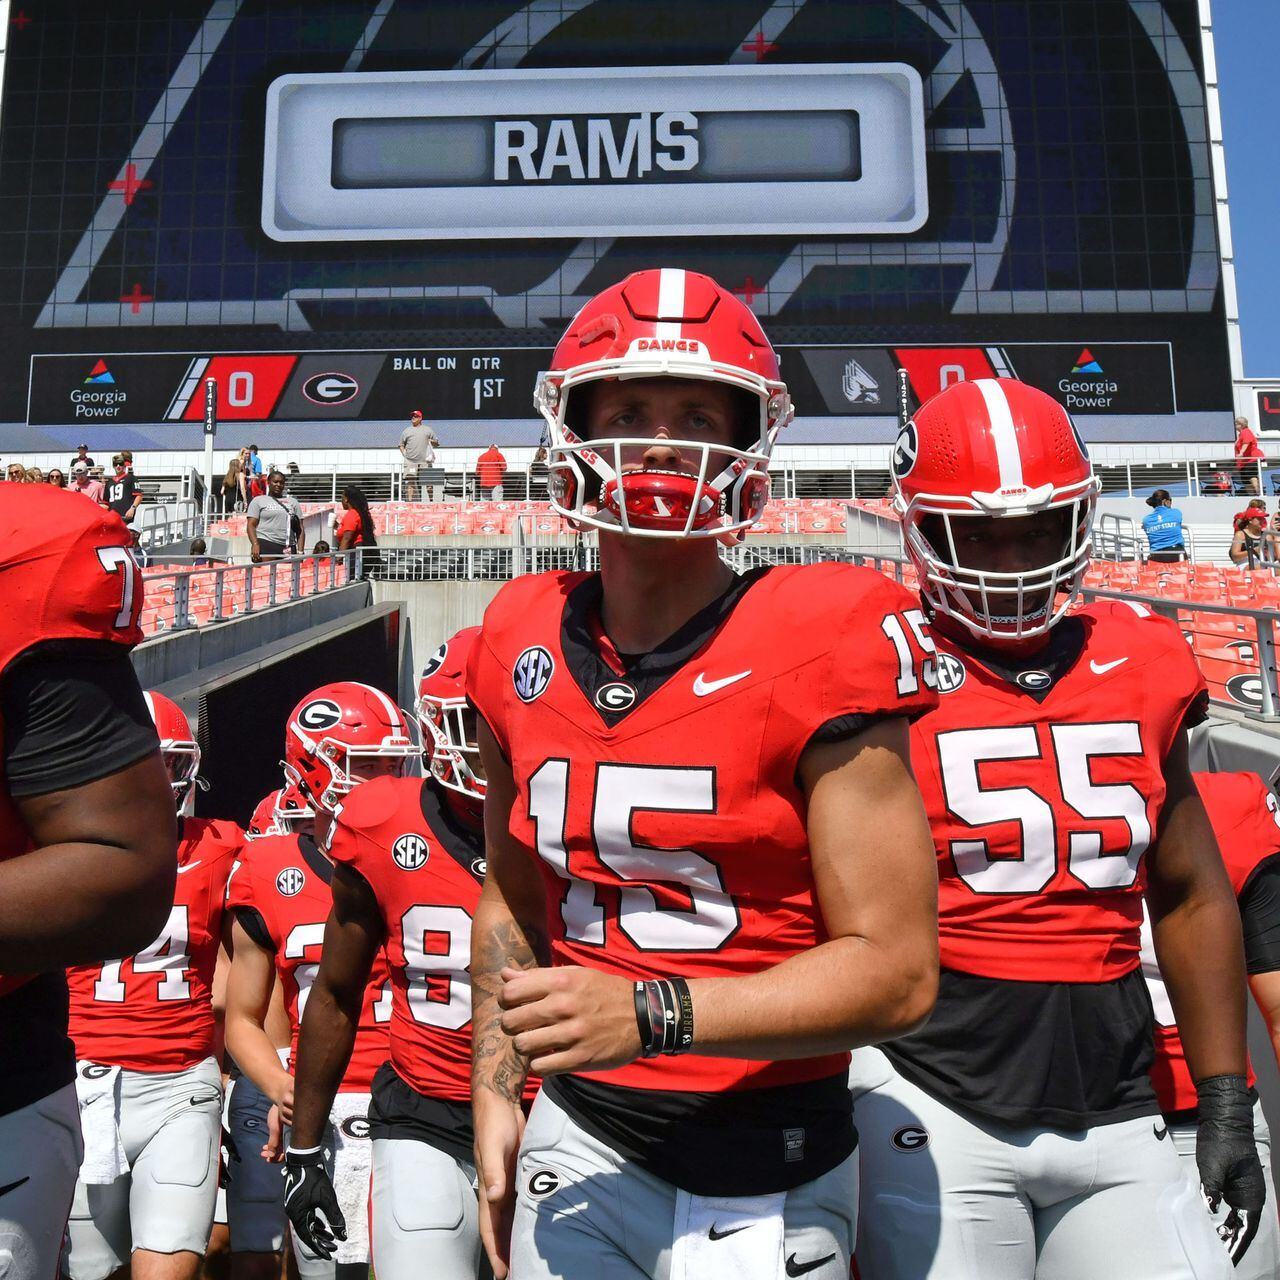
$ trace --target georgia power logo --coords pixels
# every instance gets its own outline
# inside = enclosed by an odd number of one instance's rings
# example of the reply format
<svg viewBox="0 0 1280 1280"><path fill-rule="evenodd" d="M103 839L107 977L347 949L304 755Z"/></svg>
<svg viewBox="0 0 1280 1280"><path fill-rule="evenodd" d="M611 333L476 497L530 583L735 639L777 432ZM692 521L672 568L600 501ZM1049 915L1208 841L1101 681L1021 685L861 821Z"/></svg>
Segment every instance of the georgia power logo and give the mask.
<svg viewBox="0 0 1280 1280"><path fill-rule="evenodd" d="M276 877L276 886L279 893L284 896L289 897L294 896L300 892L305 882L305 876L302 870L296 867L290 866L281 870Z"/></svg>
<svg viewBox="0 0 1280 1280"><path fill-rule="evenodd" d="M444 663L448 649L448 643L446 640L425 663L420 679L425 680L439 670Z"/></svg>
<svg viewBox="0 0 1280 1280"><path fill-rule="evenodd" d="M402 870L415 871L427 863L429 855L429 847L425 838L415 833L407 833L397 838L392 847L392 858Z"/></svg>
<svg viewBox="0 0 1280 1280"><path fill-rule="evenodd" d="M528 703L538 698L546 689L554 671L554 660L548 650L541 646L530 646L520 654L512 669L513 686L517 695L523 702Z"/></svg>
<svg viewBox="0 0 1280 1280"><path fill-rule="evenodd" d="M73 416L78 419L118 419L121 406L127 402L127 394L117 383L116 379L103 359L99 358L84 378L82 384L69 392L69 400L73 407Z"/></svg>
<svg viewBox="0 0 1280 1280"><path fill-rule="evenodd" d="M916 428L913 419L909 419L901 429L897 438L892 459L892 470L895 477L899 479L909 474L915 464L918 450L918 442Z"/></svg>
<svg viewBox="0 0 1280 1280"><path fill-rule="evenodd" d="M302 393L309 400L319 405L332 406L347 403L359 394L360 387L356 379L344 373L330 371L316 374L308 378L302 385Z"/></svg>
<svg viewBox="0 0 1280 1280"><path fill-rule="evenodd" d="M298 724L306 730L322 730L332 728L341 721L342 713L337 703L329 699L321 698L306 704L298 714Z"/></svg>

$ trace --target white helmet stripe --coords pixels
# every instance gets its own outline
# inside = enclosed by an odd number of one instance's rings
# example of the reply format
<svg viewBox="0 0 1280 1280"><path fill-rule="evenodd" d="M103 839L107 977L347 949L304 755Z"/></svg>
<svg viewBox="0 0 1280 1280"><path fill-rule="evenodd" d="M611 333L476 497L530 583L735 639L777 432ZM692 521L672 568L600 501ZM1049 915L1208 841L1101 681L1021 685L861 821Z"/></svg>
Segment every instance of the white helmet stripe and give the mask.
<svg viewBox="0 0 1280 1280"><path fill-rule="evenodd" d="M1020 450L1010 407L1004 391L996 379L979 379L973 382L983 396L990 422L992 439L995 446L1001 489L1020 488L1024 486L1024 481Z"/></svg>
<svg viewBox="0 0 1280 1280"><path fill-rule="evenodd" d="M405 722L403 714L399 706L382 691L371 685L363 686L380 701L391 725L395 726L399 732L403 732L405 728Z"/></svg>
<svg viewBox="0 0 1280 1280"><path fill-rule="evenodd" d="M658 304L658 312L660 316L674 315L682 317L684 313L686 274L683 269L661 268L660 273ZM660 321L656 327L656 337L675 339L682 336L682 321Z"/></svg>

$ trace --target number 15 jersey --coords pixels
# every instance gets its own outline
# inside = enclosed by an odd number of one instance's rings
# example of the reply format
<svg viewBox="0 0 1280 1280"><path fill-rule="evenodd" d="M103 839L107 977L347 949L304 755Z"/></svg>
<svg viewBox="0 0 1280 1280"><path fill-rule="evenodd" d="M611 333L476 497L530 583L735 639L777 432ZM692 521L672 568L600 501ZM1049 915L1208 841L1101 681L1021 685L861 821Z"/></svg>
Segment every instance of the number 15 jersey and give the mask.
<svg viewBox="0 0 1280 1280"><path fill-rule="evenodd" d="M553 962L592 967L633 979L742 975L760 971L827 940L815 899L806 826L807 803L796 774L809 743L851 736L879 717L918 716L936 703L928 637L915 602L902 587L870 570L832 564L767 569L744 576L652 653L624 661L599 629L600 576L552 573L521 578L504 587L490 607L468 671L467 691L510 762L517 788L510 830L536 862L546 887ZM587 1078L631 1088L684 1092L756 1089L826 1079L844 1071L847 1054L771 1063L695 1055L646 1059Z"/></svg>

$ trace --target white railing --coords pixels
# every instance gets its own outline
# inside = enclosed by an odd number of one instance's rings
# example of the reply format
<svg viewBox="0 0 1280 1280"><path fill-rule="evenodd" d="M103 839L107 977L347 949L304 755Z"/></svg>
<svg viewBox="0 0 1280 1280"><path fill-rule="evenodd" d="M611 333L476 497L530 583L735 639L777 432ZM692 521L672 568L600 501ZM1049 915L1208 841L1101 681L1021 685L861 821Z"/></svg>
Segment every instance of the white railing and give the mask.
<svg viewBox="0 0 1280 1280"><path fill-rule="evenodd" d="M140 544L150 550L157 550L173 543L201 535L204 531L203 519L197 502L192 498L183 498L176 501L163 503L142 503L134 513L133 528L138 531Z"/></svg>

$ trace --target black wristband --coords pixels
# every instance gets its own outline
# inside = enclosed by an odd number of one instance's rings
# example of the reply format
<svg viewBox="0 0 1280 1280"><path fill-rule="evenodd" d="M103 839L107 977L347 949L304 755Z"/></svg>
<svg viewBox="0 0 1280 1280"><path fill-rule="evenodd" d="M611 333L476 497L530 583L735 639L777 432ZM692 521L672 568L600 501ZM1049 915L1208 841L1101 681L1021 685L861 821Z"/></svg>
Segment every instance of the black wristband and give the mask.
<svg viewBox="0 0 1280 1280"><path fill-rule="evenodd" d="M1218 1124L1252 1136L1253 1130L1253 1104L1249 1094L1247 1076L1233 1074L1210 1077L1196 1082L1199 1121Z"/></svg>
<svg viewBox="0 0 1280 1280"><path fill-rule="evenodd" d="M287 1147L285 1153L285 1163L292 1166L305 1167L323 1166L326 1162L326 1153L323 1145L312 1148L298 1149Z"/></svg>
<svg viewBox="0 0 1280 1280"><path fill-rule="evenodd" d="M693 1006L688 982L679 976L670 980L677 1007L676 1043L667 1052L677 1054L688 1052L692 1047L694 1036Z"/></svg>
<svg viewBox="0 0 1280 1280"><path fill-rule="evenodd" d="M656 1056L660 1051L661 1043L660 1036L655 1034L655 1030L650 1012L649 1001L648 983L638 980L634 985L634 999L637 1022L640 1038L642 1056L646 1058Z"/></svg>

